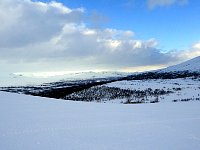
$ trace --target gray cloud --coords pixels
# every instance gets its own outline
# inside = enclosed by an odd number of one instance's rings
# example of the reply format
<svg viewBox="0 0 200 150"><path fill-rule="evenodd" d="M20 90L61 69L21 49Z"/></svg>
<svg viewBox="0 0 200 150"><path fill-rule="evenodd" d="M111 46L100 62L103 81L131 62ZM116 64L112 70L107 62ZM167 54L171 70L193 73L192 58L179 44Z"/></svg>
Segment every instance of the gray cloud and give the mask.
<svg viewBox="0 0 200 150"><path fill-rule="evenodd" d="M1 0L0 5L0 19L3 23L0 27L0 50L1 70L9 70L8 68L13 71L19 71L58 70L73 70L101 68L105 69L119 69L127 67L150 66L166 65L172 62L176 62L185 58L190 58L187 54L188 52L183 53L177 57L178 53L176 52L164 52L156 47L158 43L155 39L150 39L145 41L134 39L134 31L128 31L112 29L89 28L84 21L84 11L82 8L72 9L65 6L60 3L54 2L47 3L37 2L33 2L29 0ZM4 68L1 66L9 66ZM193 51L198 50L194 48Z"/></svg>

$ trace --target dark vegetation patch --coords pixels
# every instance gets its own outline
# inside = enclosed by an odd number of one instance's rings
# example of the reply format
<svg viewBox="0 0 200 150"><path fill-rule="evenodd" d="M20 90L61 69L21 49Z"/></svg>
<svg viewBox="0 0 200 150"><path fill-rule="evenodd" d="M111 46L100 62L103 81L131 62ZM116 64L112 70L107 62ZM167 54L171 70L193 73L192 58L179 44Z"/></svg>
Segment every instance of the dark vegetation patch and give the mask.
<svg viewBox="0 0 200 150"><path fill-rule="evenodd" d="M181 71L176 71L178 72L148 72L135 75L131 75L124 78L127 80L138 80L153 79L175 79L180 78L193 77L193 79L196 79L200 77L200 73L198 72Z"/></svg>
<svg viewBox="0 0 200 150"><path fill-rule="evenodd" d="M173 93L173 92L168 90L166 91L162 89L157 89L153 90L150 88L149 88L145 90L138 90L122 89L114 87L100 86L96 86L88 89L85 89L81 91L72 93L72 94L66 96L65 99L69 100L80 101L86 101L88 102L93 101L102 102L105 100L125 99L126 99L125 104L145 103L147 102L154 103L159 102L159 96L171 93ZM149 101L148 96L154 97L154 100L150 100Z"/></svg>
<svg viewBox="0 0 200 150"><path fill-rule="evenodd" d="M172 101L174 102L181 102L194 101L200 101L200 98L198 97L196 98L190 98L180 99L176 99Z"/></svg>
<svg viewBox="0 0 200 150"><path fill-rule="evenodd" d="M81 80L71 81L64 81L56 82L45 84L38 86L23 86L13 87L15 86L9 87L1 87L0 89L1 91L17 93L21 93L29 95L45 97L60 99L64 99L66 95L68 95L75 92L81 91L88 88L96 86L113 82L120 80L117 78L102 78L100 79Z"/></svg>

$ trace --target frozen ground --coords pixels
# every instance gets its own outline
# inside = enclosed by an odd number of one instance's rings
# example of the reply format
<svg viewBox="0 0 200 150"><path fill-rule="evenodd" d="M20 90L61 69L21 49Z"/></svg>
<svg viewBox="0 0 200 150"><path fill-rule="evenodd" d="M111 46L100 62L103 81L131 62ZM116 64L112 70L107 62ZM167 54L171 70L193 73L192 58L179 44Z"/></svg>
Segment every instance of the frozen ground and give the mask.
<svg viewBox="0 0 200 150"><path fill-rule="evenodd" d="M171 103L143 104L133 105L103 104L65 101L36 97L27 96L0 92L0 149L3 150L59 150L190 150L200 150L200 102L198 101Z"/></svg>
<svg viewBox="0 0 200 150"><path fill-rule="evenodd" d="M168 90L173 92L174 93L167 94L160 96L159 97L159 101L162 102L170 102L176 100L178 101L183 100L189 99L192 100L200 100L200 83L199 79L185 78L187 79L180 78L178 79L167 79L147 80L139 80L125 81L127 80L114 82L107 84L106 85L106 86L111 87L117 87L122 89L141 90L146 90L149 88L151 88L153 90L158 89L168 91ZM149 100L156 98L153 96L149 96L146 98L151 99Z"/></svg>

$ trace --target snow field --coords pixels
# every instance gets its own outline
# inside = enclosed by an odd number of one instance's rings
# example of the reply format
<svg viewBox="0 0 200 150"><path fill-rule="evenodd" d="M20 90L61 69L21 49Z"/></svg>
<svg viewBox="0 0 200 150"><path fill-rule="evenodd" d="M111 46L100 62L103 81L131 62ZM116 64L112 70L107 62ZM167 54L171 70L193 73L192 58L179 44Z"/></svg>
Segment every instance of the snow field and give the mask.
<svg viewBox="0 0 200 150"><path fill-rule="evenodd" d="M56 149L61 150L111 150L166 150L187 150L189 149L196 150L200 149L200 108L200 102L196 101L177 103L166 103L131 105L123 105L103 104L80 102L65 101L36 97L0 92L0 149L5 150L45 150L43 149L54 150Z"/></svg>

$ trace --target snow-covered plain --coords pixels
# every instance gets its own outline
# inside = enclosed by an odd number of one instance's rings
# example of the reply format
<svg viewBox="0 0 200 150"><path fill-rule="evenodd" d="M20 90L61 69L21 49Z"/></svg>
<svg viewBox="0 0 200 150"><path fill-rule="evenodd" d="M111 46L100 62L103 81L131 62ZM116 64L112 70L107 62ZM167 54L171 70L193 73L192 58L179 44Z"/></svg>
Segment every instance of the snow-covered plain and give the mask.
<svg viewBox="0 0 200 150"><path fill-rule="evenodd" d="M128 80L114 82L104 85L110 87L115 87L123 89L140 90L146 90L149 88L153 89L151 90L159 89L161 90L162 89L166 91L172 91L173 93L166 94L161 96L159 96L159 101L162 102L166 102L178 101L186 99L196 100L196 99L200 100L200 83L199 79L185 78L180 78L176 79L159 79L153 80L155 79L149 80L136 80L126 81ZM156 98L153 96L148 96L147 98L150 100ZM176 89L180 88L179 89L179 90Z"/></svg>
<svg viewBox="0 0 200 150"><path fill-rule="evenodd" d="M131 105L103 104L79 102L66 101L43 98L7 93L0 92L0 149L3 150L84 150L200 150L200 102L196 101L177 103L166 103Z"/></svg>

